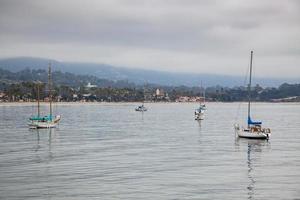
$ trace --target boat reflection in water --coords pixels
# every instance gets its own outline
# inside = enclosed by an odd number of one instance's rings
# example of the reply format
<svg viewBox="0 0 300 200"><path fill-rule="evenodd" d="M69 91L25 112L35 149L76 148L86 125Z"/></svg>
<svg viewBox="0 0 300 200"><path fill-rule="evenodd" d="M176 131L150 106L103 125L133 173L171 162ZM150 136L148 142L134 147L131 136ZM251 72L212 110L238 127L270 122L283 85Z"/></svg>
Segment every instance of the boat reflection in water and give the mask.
<svg viewBox="0 0 300 200"><path fill-rule="evenodd" d="M257 164L261 162L261 156L263 152L263 151L267 151L270 147L270 142L266 140L258 140L260 139L254 140L255 139L249 140L241 138L237 138L235 142L236 148L237 146L238 151L242 151L242 146L247 146L247 174L249 181L247 188L248 194L247 192L248 198L249 199L254 199L255 192L256 188L256 175L255 166L257 166Z"/></svg>
<svg viewBox="0 0 300 200"><path fill-rule="evenodd" d="M55 139L56 131L55 129L30 129L30 131L34 134L36 134L36 143L35 152L42 151L47 151L49 154L49 158L52 157L51 148L52 143Z"/></svg>
<svg viewBox="0 0 300 200"><path fill-rule="evenodd" d="M202 120L198 120L197 122L199 127L199 130L201 130L202 124Z"/></svg>

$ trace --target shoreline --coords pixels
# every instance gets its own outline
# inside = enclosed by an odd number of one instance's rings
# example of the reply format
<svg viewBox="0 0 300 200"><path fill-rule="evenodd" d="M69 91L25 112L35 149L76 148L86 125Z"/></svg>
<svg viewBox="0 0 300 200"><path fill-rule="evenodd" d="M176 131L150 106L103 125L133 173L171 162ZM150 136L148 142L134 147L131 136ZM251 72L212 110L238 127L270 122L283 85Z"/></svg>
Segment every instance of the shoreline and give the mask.
<svg viewBox="0 0 300 200"><path fill-rule="evenodd" d="M119 105L132 104L141 104L142 102L53 102L53 104L62 105L116 105L121 104ZM38 103L36 102L0 102L0 106L9 105L34 105ZM300 102L272 102L258 101L256 102L251 102L251 104L287 104L300 105ZM144 102L146 104L199 104L199 102ZM221 102L209 101L211 102L206 102L206 104L223 104L242 103L249 103L245 101ZM49 102L40 102L41 105L45 105L49 104Z"/></svg>

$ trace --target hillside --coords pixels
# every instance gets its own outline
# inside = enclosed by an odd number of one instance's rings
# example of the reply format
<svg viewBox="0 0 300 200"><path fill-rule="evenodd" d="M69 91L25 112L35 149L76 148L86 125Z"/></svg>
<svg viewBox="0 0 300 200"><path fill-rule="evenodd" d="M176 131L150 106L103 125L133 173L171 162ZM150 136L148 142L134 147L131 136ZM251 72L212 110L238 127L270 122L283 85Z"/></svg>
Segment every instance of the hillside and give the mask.
<svg viewBox="0 0 300 200"><path fill-rule="evenodd" d="M126 80L133 83L138 84L152 83L154 84L174 86L184 85L189 86L199 86L203 82L205 86L210 86L221 85L226 87L230 87L242 85L245 77L220 75L204 74L182 73L175 73L158 71L127 68L111 66L112 65L89 63L83 63L61 62L55 60L49 59L25 57L19 57L17 58L0 59L0 68L16 72L23 70L27 68L34 69L46 69L50 61L54 69L53 70L73 73L79 75L92 75L101 79L107 79L115 81L120 80ZM294 80L263 78L254 78L253 82L258 83L263 86L278 86L284 82L288 82L292 83L299 82L299 80Z"/></svg>
<svg viewBox="0 0 300 200"><path fill-rule="evenodd" d="M101 79L95 76L89 75L78 75L68 72L54 71L52 74L54 84L59 86L63 85L75 88L86 85L89 83L91 83L100 87L126 88L134 88L135 84L122 80L114 81L105 79ZM43 69L25 69L20 71L14 72L0 68L0 83L8 84L13 83L29 82L33 82L38 81L46 83L48 79L48 74L47 70Z"/></svg>

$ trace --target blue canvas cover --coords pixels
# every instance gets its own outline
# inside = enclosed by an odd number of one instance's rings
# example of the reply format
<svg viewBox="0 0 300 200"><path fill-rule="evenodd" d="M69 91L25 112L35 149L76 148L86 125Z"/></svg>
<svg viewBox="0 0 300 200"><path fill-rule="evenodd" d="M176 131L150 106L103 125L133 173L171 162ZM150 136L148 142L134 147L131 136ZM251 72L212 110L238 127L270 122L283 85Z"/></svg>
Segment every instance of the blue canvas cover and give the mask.
<svg viewBox="0 0 300 200"><path fill-rule="evenodd" d="M36 116L29 118L29 120L36 121L52 121L52 116L48 115L50 116L46 116L42 117Z"/></svg>
<svg viewBox="0 0 300 200"><path fill-rule="evenodd" d="M262 123L263 122L258 122L252 121L251 117L249 115L248 118L248 125L261 125Z"/></svg>

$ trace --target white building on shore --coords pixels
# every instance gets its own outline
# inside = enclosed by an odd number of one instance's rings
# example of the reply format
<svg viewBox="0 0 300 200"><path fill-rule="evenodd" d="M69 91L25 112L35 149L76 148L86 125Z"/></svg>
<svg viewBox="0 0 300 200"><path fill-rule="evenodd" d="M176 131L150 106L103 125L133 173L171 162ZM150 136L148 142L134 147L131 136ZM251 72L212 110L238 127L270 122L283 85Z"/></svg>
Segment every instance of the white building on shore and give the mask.
<svg viewBox="0 0 300 200"><path fill-rule="evenodd" d="M92 85L90 82L84 87L89 88L96 88L98 86L96 85Z"/></svg>

